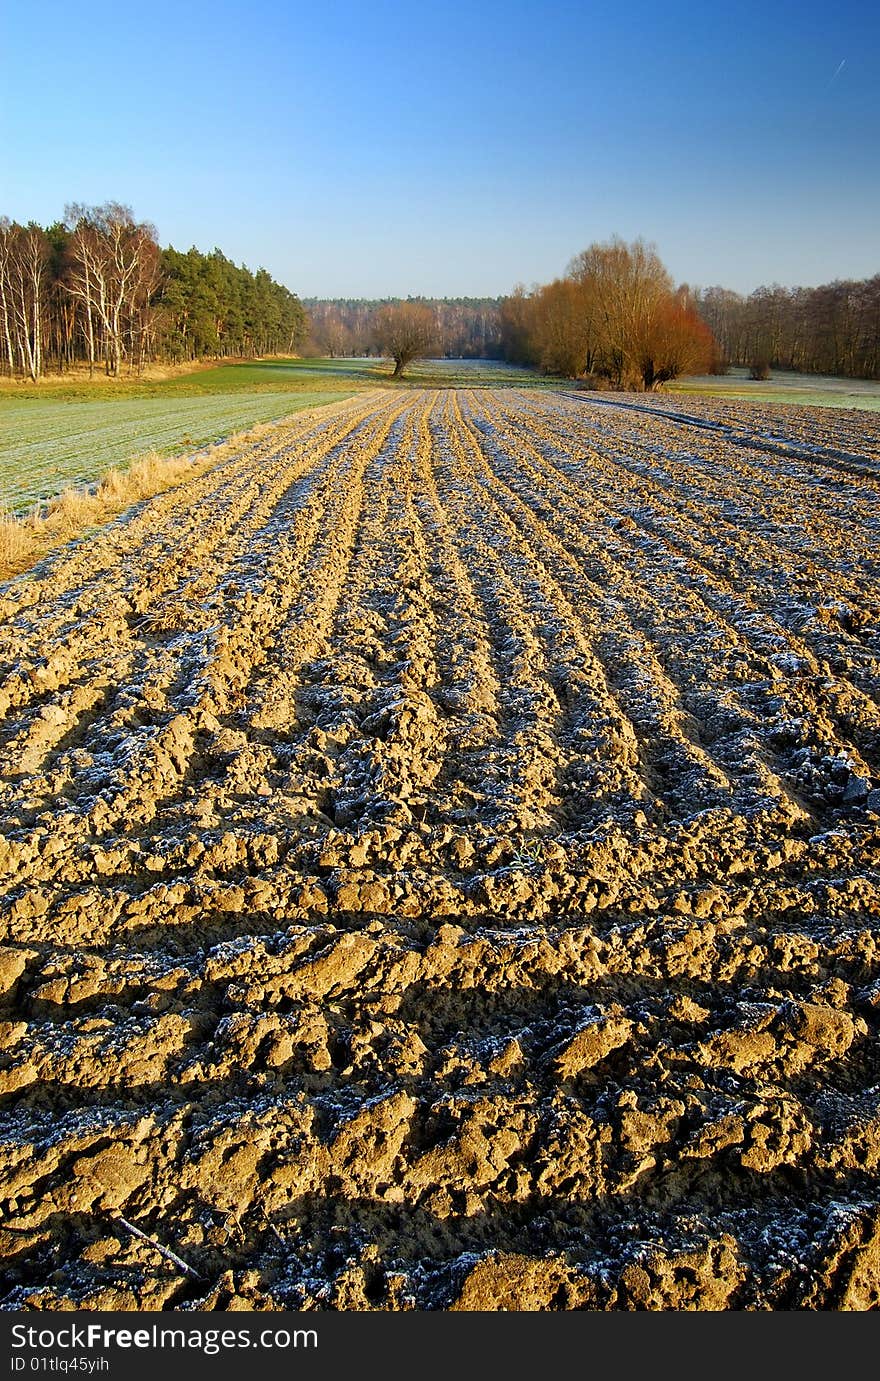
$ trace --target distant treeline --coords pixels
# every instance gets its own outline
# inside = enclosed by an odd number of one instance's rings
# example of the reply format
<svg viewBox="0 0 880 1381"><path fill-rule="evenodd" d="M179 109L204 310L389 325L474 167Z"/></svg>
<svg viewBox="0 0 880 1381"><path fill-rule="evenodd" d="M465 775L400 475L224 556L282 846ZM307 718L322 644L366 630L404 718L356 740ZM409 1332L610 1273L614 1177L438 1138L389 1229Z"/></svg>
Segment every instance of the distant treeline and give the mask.
<svg viewBox="0 0 880 1381"><path fill-rule="evenodd" d="M0 219L0 373L33 379L83 363L112 375L140 371L146 363L309 352L334 356L380 354L388 347L382 324L397 299L306 299L305 303L261 268L254 272L214 251L162 249L152 224L135 221L130 208L109 202L101 206L68 205L64 219L48 227ZM406 303L432 315L431 350L447 357L503 359L613 387L651 388L679 375L745 364L758 375L772 368L880 379L880 273L867 281L838 281L816 288L763 287L745 297L718 286L696 291L675 284L651 245L615 240L590 247L572 261L564 276L547 285L517 288L506 298L407 298Z"/></svg>
<svg viewBox="0 0 880 1381"><path fill-rule="evenodd" d="M712 331L723 359L732 364L871 379L880 378L880 274L864 281L836 281L816 288L761 287L746 297L721 287L712 287L694 294L694 301L701 316Z"/></svg>
<svg viewBox="0 0 880 1381"><path fill-rule="evenodd" d="M216 248L209 254L160 248L154 226L135 221L129 208L111 202L100 207L69 206L64 220L45 228L31 222L24 226L0 217L0 371L36 380L44 371L62 371L82 362L116 376L124 369L140 371L147 362L295 353L307 337L308 321L298 297L264 271L235 265Z"/></svg>
<svg viewBox="0 0 880 1381"><path fill-rule="evenodd" d="M500 312L502 298L442 298L409 297L405 301L431 309L435 323L435 349L440 357L503 359ZM307 308L311 321L310 348L316 353L333 357L368 355L381 352L378 326L382 309L402 302L399 298L373 299L329 299L303 298L303 305Z"/></svg>

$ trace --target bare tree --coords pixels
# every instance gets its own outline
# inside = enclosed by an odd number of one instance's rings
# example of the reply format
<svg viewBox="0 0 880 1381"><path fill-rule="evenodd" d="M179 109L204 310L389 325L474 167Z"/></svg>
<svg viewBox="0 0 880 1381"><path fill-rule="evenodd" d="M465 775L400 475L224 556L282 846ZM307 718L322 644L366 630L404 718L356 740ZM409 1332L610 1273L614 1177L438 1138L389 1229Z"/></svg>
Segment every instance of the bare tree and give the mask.
<svg viewBox="0 0 880 1381"><path fill-rule="evenodd" d="M701 373L709 369L715 356L717 348L711 332L688 302L685 293L681 293L661 303L653 314L651 322L642 339L639 366L642 383L645 389L653 389L682 375Z"/></svg>
<svg viewBox="0 0 880 1381"><path fill-rule="evenodd" d="M49 247L46 235L41 227L30 222L21 234L19 245L22 287L20 320L27 358L28 372L35 381L41 376L43 363L43 338L47 291L46 279L49 257Z"/></svg>
<svg viewBox="0 0 880 1381"><path fill-rule="evenodd" d="M14 373L17 359L19 371L35 381L42 373L44 327L47 301L47 272L49 257L49 246L45 230L33 223L23 226L4 220L0 223L0 309L6 358L10 373Z"/></svg>
<svg viewBox="0 0 880 1381"><path fill-rule="evenodd" d="M431 353L437 346L438 331L433 312L429 308L416 303L406 302L384 306L375 313L373 325L374 338L379 349L395 362L393 377L401 377L408 364Z"/></svg>
<svg viewBox="0 0 880 1381"><path fill-rule="evenodd" d="M81 323L89 368L89 377L93 377L96 357L96 319L99 314L99 279L100 249L96 232L82 216L77 219L68 247L69 264L64 280L64 287L67 293L79 306ZM68 219L75 215L80 208L67 208Z"/></svg>
<svg viewBox="0 0 880 1381"><path fill-rule="evenodd" d="M654 331L659 313L672 296L673 281L653 248L639 239L629 246L616 237L607 244L594 244L581 259L586 259L591 267L585 281L595 302L594 316L597 339L596 353L599 370L608 376L616 386L639 387L643 378L642 362L646 340Z"/></svg>
<svg viewBox="0 0 880 1381"><path fill-rule="evenodd" d="M501 314L507 348L547 371L575 376L593 375L606 380L614 387L651 388L684 372L708 367L714 352L711 333L691 305L689 289L673 290L673 281L653 248L640 240L628 245L616 238L608 243L595 243L571 261L567 276L527 295L519 288L503 306Z"/></svg>
<svg viewBox="0 0 880 1381"><path fill-rule="evenodd" d="M15 371L15 358L12 310L12 264L13 228L8 218L4 217L0 219L0 321L3 333L3 346L9 373L13 375Z"/></svg>
<svg viewBox="0 0 880 1381"><path fill-rule="evenodd" d="M353 337L340 312L334 305L328 304L312 315L312 331L315 344L332 359L349 354L353 348Z"/></svg>
<svg viewBox="0 0 880 1381"><path fill-rule="evenodd" d="M67 290L82 304L90 369L94 367L97 327L102 333L107 373L118 377L128 341L134 336L142 341L142 332L136 323L146 312L157 286L158 248L154 226L135 223L130 209L113 202L98 207L68 206L65 217L71 229Z"/></svg>
<svg viewBox="0 0 880 1381"><path fill-rule="evenodd" d="M533 333L540 366L545 372L576 377L591 369L595 342L591 332L589 316L584 310L584 291L582 285L569 278L556 280L542 289L535 299Z"/></svg>

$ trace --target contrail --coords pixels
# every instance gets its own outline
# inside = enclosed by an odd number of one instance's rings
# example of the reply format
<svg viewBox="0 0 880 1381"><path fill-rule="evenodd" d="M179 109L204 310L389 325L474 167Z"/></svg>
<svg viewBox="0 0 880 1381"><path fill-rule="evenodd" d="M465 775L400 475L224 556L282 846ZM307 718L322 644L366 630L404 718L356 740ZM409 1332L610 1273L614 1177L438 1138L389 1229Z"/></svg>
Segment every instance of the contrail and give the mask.
<svg viewBox="0 0 880 1381"><path fill-rule="evenodd" d="M829 88L840 74L845 65L846 59L843 59L839 64L828 84Z"/></svg>

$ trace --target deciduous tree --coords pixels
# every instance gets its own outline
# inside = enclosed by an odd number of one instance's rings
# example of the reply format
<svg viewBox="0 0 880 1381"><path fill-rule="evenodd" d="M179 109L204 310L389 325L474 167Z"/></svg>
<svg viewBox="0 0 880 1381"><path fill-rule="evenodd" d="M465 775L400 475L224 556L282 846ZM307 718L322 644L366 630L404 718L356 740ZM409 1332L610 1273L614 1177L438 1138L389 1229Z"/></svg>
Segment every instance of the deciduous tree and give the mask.
<svg viewBox="0 0 880 1381"><path fill-rule="evenodd" d="M413 360L427 356L436 348L438 332L434 314L428 307L410 302L403 302L382 307L375 312L373 328L375 341L379 349L394 361L393 377L400 377L406 368Z"/></svg>
<svg viewBox="0 0 880 1381"><path fill-rule="evenodd" d="M69 248L68 291L82 302L86 315L90 364L94 363L94 334L96 321L102 331L107 372L113 376L120 374L127 341L140 334L142 317L158 285L158 247L155 228L148 224L135 222L130 208L114 203L96 207L74 205L67 208L66 217L72 233Z"/></svg>
<svg viewBox="0 0 880 1381"><path fill-rule="evenodd" d="M708 368L713 353L711 333L690 305L686 292L675 293L671 277L653 248L640 240L628 245L618 238L606 243L595 243L571 261L566 276L526 296L520 287L503 305L501 313L507 355L571 377L599 376L615 387L651 388L688 370Z"/></svg>
<svg viewBox="0 0 880 1381"><path fill-rule="evenodd" d="M6 358L11 372L18 366L21 373L36 381L41 376L43 364L43 345L47 300L47 274L50 255L50 245L45 231L33 222L25 226L10 222L5 218L0 221L0 310Z"/></svg>

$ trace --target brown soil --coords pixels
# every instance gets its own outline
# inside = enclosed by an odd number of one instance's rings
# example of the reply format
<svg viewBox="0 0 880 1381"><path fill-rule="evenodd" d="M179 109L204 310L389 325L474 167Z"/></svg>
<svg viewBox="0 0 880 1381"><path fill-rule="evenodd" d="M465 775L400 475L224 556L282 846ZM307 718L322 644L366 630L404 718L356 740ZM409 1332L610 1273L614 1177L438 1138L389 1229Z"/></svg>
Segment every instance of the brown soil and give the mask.
<svg viewBox="0 0 880 1381"><path fill-rule="evenodd" d="M0 968L0 1243L6 1268L2 1309L867 1310L880 1306L880 997L879 420L870 415L687 401L687 407L504 391L372 394L296 417L0 590L0 868L6 889ZM122 1218L187 1261L196 1279L128 1230Z"/></svg>

